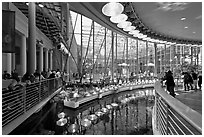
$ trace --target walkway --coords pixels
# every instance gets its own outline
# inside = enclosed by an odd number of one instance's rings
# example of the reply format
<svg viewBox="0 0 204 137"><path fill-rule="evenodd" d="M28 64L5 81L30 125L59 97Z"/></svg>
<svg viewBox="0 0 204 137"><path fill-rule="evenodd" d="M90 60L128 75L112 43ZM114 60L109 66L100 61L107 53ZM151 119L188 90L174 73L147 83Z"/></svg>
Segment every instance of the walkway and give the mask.
<svg viewBox="0 0 204 137"><path fill-rule="evenodd" d="M176 90L177 95L176 98L183 103L188 106L202 115L202 91L200 90L195 91L195 90L186 91L182 90L178 90L177 92Z"/></svg>

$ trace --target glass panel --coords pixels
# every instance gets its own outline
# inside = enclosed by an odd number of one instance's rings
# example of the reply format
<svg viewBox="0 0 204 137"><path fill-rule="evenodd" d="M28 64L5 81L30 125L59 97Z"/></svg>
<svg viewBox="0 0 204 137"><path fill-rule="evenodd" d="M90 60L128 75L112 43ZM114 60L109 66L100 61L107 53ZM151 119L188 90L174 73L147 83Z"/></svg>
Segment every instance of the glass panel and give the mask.
<svg viewBox="0 0 204 137"><path fill-rule="evenodd" d="M146 66L145 68L146 62L146 42L139 40L138 39L139 44L138 45L138 56L139 62L138 60L139 64L139 77L141 78L145 78L146 70Z"/></svg>
<svg viewBox="0 0 204 137"><path fill-rule="evenodd" d="M147 42L149 43L147 43L148 45L148 53L147 64L146 68L147 66L147 76L152 78L154 75L155 61L155 52L154 43Z"/></svg>
<svg viewBox="0 0 204 137"><path fill-rule="evenodd" d="M94 54L95 52L94 59L94 70L95 80L98 81L103 78L103 74L104 62L104 55L105 49L104 51L105 37L105 27L104 27L99 24L95 22L94 25Z"/></svg>
<svg viewBox="0 0 204 137"><path fill-rule="evenodd" d="M92 73L93 65L93 24L92 20L84 16L82 16L82 43L83 49L82 47L83 54L82 52L83 56L82 54L83 60L83 74L87 77L85 78L89 79L93 77Z"/></svg>

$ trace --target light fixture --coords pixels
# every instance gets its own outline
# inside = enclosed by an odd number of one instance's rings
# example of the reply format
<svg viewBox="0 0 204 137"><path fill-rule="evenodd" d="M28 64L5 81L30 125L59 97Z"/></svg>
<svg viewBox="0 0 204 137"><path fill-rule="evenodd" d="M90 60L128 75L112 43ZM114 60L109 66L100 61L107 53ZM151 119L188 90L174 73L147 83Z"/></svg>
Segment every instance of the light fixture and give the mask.
<svg viewBox="0 0 204 137"><path fill-rule="evenodd" d="M102 11L103 14L107 16L116 16L122 13L124 9L123 5L117 2L109 2L111 3L107 3L107 4L103 6Z"/></svg>
<svg viewBox="0 0 204 137"><path fill-rule="evenodd" d="M40 3L37 5L42 8L44 7L44 5Z"/></svg>
<svg viewBox="0 0 204 137"><path fill-rule="evenodd" d="M137 27L133 26L129 26L123 29L125 31L131 31L135 29Z"/></svg>
<svg viewBox="0 0 204 137"><path fill-rule="evenodd" d="M189 27L186 27L188 26L184 27L186 29Z"/></svg>
<svg viewBox="0 0 204 137"><path fill-rule="evenodd" d="M194 35L196 32L193 32Z"/></svg>
<svg viewBox="0 0 204 137"><path fill-rule="evenodd" d="M110 21L114 23L118 23L126 21L128 18L128 16L124 14L120 14L116 16L112 16L110 19Z"/></svg>
<svg viewBox="0 0 204 137"><path fill-rule="evenodd" d="M135 34L139 34L141 32L138 30L133 30L129 32L129 34L134 35Z"/></svg>
<svg viewBox="0 0 204 137"><path fill-rule="evenodd" d="M125 22L122 22L118 24L117 23L117 27L121 28L125 28L132 25L132 23L128 21L123 21Z"/></svg>
<svg viewBox="0 0 204 137"><path fill-rule="evenodd" d="M139 39L143 38L143 34L141 33L137 33L139 34L135 34L132 36L136 37L141 38Z"/></svg>
<svg viewBox="0 0 204 137"><path fill-rule="evenodd" d="M183 17L181 19L182 21L186 19L187 18Z"/></svg>
<svg viewBox="0 0 204 137"><path fill-rule="evenodd" d="M28 6L29 4L29 2L24 3Z"/></svg>

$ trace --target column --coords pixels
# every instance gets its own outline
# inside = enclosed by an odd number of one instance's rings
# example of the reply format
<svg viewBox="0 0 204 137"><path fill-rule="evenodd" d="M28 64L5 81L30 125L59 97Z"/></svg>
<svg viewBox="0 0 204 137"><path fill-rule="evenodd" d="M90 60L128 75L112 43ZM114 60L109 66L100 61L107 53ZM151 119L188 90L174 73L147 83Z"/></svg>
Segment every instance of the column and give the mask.
<svg viewBox="0 0 204 137"><path fill-rule="evenodd" d="M20 46L21 44L20 49L20 66L19 75L22 76L26 73L26 66L27 62L26 53L26 36L25 35L21 35L19 40L20 42Z"/></svg>
<svg viewBox="0 0 204 137"><path fill-rule="evenodd" d="M191 56L191 63L189 64L193 65L193 55L194 57L193 51L193 47L190 47L191 53L190 58ZM195 50L194 49L194 51L195 51ZM195 62L196 62L196 61L195 60Z"/></svg>
<svg viewBox="0 0 204 137"><path fill-rule="evenodd" d="M10 75L11 73L11 69L12 61L12 57L11 53L7 53L7 60L6 58L7 62L7 71Z"/></svg>
<svg viewBox="0 0 204 137"><path fill-rule="evenodd" d="M148 67L148 42L146 40L146 57L145 61L146 67L145 72L146 70L146 76L147 78L147 73L149 68Z"/></svg>
<svg viewBox="0 0 204 137"><path fill-rule="evenodd" d="M116 46L115 51L116 55L115 53L116 66L118 67L117 52L117 32L116 35L116 40L115 38L116 45L115 43ZM118 68L116 68L116 78L118 78Z"/></svg>
<svg viewBox="0 0 204 137"><path fill-rule="evenodd" d="M136 50L136 75L138 78L139 70L139 57L138 52L139 54L138 49L139 42L137 38L136 43L137 41Z"/></svg>
<svg viewBox="0 0 204 137"><path fill-rule="evenodd" d="M28 63L27 68L28 66L28 71L31 75L32 72L33 74L36 69L36 31L35 16L36 12L35 7L36 6L34 2L29 2L28 11L28 35L29 39L28 52Z"/></svg>
<svg viewBox="0 0 204 137"><path fill-rule="evenodd" d="M107 68L106 59L106 51L107 53L106 48L106 27L105 29L105 37L104 50L105 48L104 53L104 77L106 77L106 66Z"/></svg>
<svg viewBox="0 0 204 137"><path fill-rule="evenodd" d="M166 63L167 65L166 59L167 55L166 57L166 43L164 46L164 69L165 67L164 71L168 71L166 69Z"/></svg>
<svg viewBox="0 0 204 137"><path fill-rule="evenodd" d="M196 61L197 65L199 65L199 50L200 52L201 53L202 48L200 51L199 48L200 47L195 47L196 49L196 59L197 63Z"/></svg>
<svg viewBox="0 0 204 137"><path fill-rule="evenodd" d="M94 46L95 42L94 37L94 29L95 31L94 25L94 21L92 19L93 29L93 36L92 34L93 41L93 52L92 56L93 60L92 65L93 63L92 74L92 78L93 76L92 80L94 81L95 77L94 73L95 73L94 69L95 71L95 66L94 59L95 61L94 57L95 51L94 50L95 50Z"/></svg>
<svg viewBox="0 0 204 137"><path fill-rule="evenodd" d="M80 46L81 50L81 64L80 68L81 76L82 78L83 72L83 31L82 33L83 28L82 25L83 21L82 20L83 20L83 16L81 15L81 48Z"/></svg>
<svg viewBox="0 0 204 137"><path fill-rule="evenodd" d="M126 65L127 63L126 70L126 76L128 81L129 79L129 72L128 74L129 70L128 66L129 68L128 64L129 66L128 61L128 37L126 37Z"/></svg>
<svg viewBox="0 0 204 137"><path fill-rule="evenodd" d="M45 71L48 71L48 49L45 48L45 67L44 65Z"/></svg>
<svg viewBox="0 0 204 137"><path fill-rule="evenodd" d="M43 46L41 45L39 45L39 62L38 67L39 65L39 70L37 70L41 73L43 70Z"/></svg>
<svg viewBox="0 0 204 137"><path fill-rule="evenodd" d="M51 49L50 51L50 55L49 53L50 57L49 56L50 60L50 64L49 62L50 65L49 68L51 71L53 68L53 58L52 60L53 55L53 51Z"/></svg>
<svg viewBox="0 0 204 137"><path fill-rule="evenodd" d="M171 72L173 67L172 66L173 59L172 58L172 46L171 44L169 48L170 50L170 68Z"/></svg>
<svg viewBox="0 0 204 137"><path fill-rule="evenodd" d="M156 43L154 43L155 55L155 59L154 63L155 61L154 65L155 63L154 70L154 76L158 76L157 75L158 61L157 51L157 47Z"/></svg>
<svg viewBox="0 0 204 137"><path fill-rule="evenodd" d="M15 53L12 53L12 70L16 69L16 64L15 61L16 63Z"/></svg>
<svg viewBox="0 0 204 137"><path fill-rule="evenodd" d="M113 30L111 34L112 36L112 46L111 44L112 48L111 47L112 51L112 62L111 60L112 63L111 70L112 80L113 83L114 79L114 37Z"/></svg>
<svg viewBox="0 0 204 137"><path fill-rule="evenodd" d="M160 46L160 51L159 49L160 53L159 51L160 55L160 61L159 59L160 63L160 73L164 74L163 73L163 62L162 64L163 61L162 56L163 56L162 52L163 54L163 49L161 45ZM157 48L158 50L158 47Z"/></svg>

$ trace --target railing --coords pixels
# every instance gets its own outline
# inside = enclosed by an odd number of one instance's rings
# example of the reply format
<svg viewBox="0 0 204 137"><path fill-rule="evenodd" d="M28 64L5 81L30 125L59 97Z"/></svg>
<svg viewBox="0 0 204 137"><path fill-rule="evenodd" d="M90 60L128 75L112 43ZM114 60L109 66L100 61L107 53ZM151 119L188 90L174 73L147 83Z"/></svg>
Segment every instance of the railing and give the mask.
<svg viewBox="0 0 204 137"><path fill-rule="evenodd" d="M202 116L197 112L193 110L176 99L171 96L167 94L161 86L160 82L156 82L155 85L155 108L154 115L155 121L154 125L156 126L156 129L159 134L166 135L172 134L173 135L201 135L202 133Z"/></svg>
<svg viewBox="0 0 204 137"><path fill-rule="evenodd" d="M55 78L53 79L49 79L43 80L39 82L33 83L30 84L25 86L21 86L15 90L11 90L5 89L2 90L2 125L3 127L9 123L25 113L33 107L40 103L40 102L60 88L62 84L62 82L60 78Z"/></svg>

